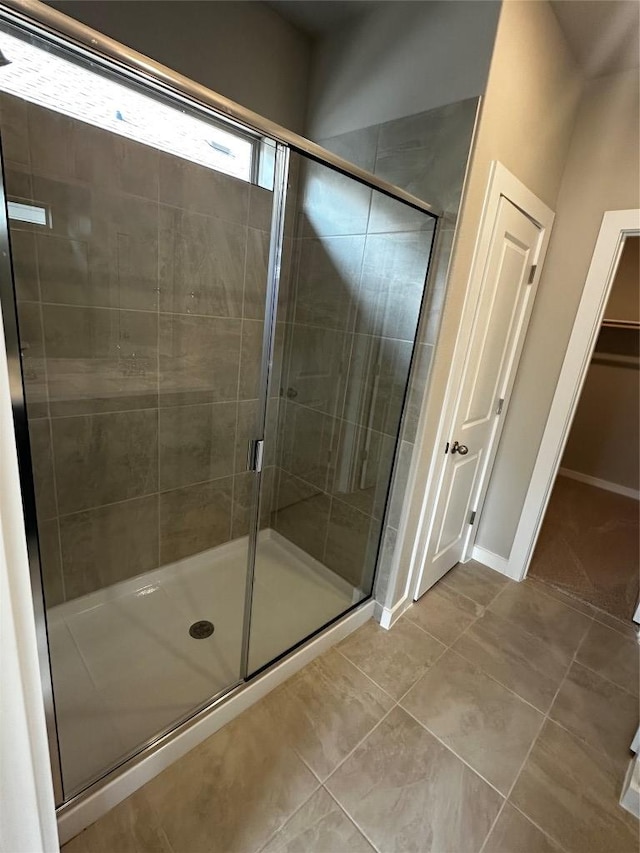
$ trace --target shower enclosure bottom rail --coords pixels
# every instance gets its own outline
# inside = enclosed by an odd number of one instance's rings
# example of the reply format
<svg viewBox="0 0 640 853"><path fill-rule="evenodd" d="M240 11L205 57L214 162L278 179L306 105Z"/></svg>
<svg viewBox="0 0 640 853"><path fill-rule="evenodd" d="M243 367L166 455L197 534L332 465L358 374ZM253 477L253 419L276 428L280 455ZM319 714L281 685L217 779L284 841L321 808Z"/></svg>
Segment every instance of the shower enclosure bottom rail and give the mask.
<svg viewBox="0 0 640 853"><path fill-rule="evenodd" d="M265 696L317 657L359 628L373 616L375 603L372 598L354 607L346 614L248 681L237 684L189 719L149 746L136 756L57 809L59 839L61 846L98 819L173 763Z"/></svg>
<svg viewBox="0 0 640 853"><path fill-rule="evenodd" d="M141 747L241 681L242 624L235 617L244 600L246 585L246 560L248 540L246 536L61 604L49 610L48 624L63 771L68 793L78 792L104 775L104 770L134 755ZM257 671L364 598L361 592L271 528L260 532L260 549L253 590L249 674Z"/></svg>

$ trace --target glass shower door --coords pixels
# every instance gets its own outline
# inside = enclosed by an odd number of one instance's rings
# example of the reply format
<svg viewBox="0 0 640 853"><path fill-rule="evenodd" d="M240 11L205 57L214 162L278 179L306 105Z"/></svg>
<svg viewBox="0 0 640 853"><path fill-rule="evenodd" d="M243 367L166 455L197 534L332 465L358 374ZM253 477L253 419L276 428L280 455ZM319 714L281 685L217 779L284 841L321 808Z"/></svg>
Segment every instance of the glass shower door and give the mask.
<svg viewBox="0 0 640 853"><path fill-rule="evenodd" d="M0 69L1 132L15 292L3 281L3 314L16 309L36 500L39 547L64 795L67 799L240 680L249 543L255 474L247 470L246 444L255 434L262 356L267 265L273 192L253 183L259 139L157 95L5 24L0 27L0 48L8 63Z"/></svg>
<svg viewBox="0 0 640 853"><path fill-rule="evenodd" d="M371 595L430 255L435 218L312 159L297 153L291 155L275 339L274 366L270 381L259 533L257 537L250 630L249 673L257 671Z"/></svg>

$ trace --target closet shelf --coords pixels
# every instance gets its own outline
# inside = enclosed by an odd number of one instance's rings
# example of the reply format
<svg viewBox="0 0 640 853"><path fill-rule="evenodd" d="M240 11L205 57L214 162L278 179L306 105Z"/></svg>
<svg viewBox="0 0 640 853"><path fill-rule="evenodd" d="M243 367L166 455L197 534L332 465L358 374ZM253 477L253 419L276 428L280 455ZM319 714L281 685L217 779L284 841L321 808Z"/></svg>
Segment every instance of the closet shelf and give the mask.
<svg viewBox="0 0 640 853"><path fill-rule="evenodd" d="M610 328L629 329L640 329L640 321L617 319L611 319L605 318L602 322L602 327Z"/></svg>

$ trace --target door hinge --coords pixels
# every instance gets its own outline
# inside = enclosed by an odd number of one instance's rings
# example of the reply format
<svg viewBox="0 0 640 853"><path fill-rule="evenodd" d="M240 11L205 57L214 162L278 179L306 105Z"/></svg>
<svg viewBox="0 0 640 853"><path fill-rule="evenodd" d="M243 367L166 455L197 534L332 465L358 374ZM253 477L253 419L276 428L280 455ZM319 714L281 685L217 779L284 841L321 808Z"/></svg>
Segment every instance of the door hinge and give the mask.
<svg viewBox="0 0 640 853"><path fill-rule="evenodd" d="M497 405L496 414L499 415L502 413L503 407L505 401L504 398L500 398Z"/></svg>
<svg viewBox="0 0 640 853"><path fill-rule="evenodd" d="M528 279L527 284L531 284L534 280L537 269L537 265L535 264L531 267Z"/></svg>
<svg viewBox="0 0 640 853"><path fill-rule="evenodd" d="M450 444L448 441L446 444L445 451L445 456L448 453Z"/></svg>
<svg viewBox="0 0 640 853"><path fill-rule="evenodd" d="M258 473L262 471L263 463L264 443L264 439L253 439L249 441L247 461L247 470L256 472Z"/></svg>
<svg viewBox="0 0 640 853"><path fill-rule="evenodd" d="M476 510L472 511L470 516L469 523L471 525L473 525L476 517Z"/></svg>

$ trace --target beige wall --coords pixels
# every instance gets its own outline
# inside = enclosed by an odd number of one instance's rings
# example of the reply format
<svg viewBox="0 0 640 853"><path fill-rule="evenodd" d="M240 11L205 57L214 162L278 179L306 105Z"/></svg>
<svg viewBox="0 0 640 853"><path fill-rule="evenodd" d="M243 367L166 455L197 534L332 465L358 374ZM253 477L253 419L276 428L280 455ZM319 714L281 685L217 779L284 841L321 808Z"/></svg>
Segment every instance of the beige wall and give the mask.
<svg viewBox="0 0 640 853"><path fill-rule="evenodd" d="M306 108L310 47L308 38L263 2L241 2L174 0L167 2L147 0L62 0L50 4L61 11L182 73L246 107L297 132L302 132Z"/></svg>
<svg viewBox="0 0 640 853"><path fill-rule="evenodd" d="M423 416L424 450L415 471L416 482L424 481L430 460L460 321L491 162L498 159L547 204L555 208L581 87L581 78L549 3L506 0L501 11L493 57L473 156L467 182L449 282L444 316L433 371L429 396ZM410 551L418 521L422 494L417 490L407 514L407 534L395 590L396 600L401 596L410 563Z"/></svg>
<svg viewBox="0 0 640 853"><path fill-rule="evenodd" d="M640 85L637 70L589 81L582 96L556 208L557 216L516 383L479 529L477 544L503 557L508 557L540 443L604 212L608 210L639 208ZM542 151L539 162L544 166Z"/></svg>
<svg viewBox="0 0 640 853"><path fill-rule="evenodd" d="M640 384L638 378L638 330L604 328L600 335L581 395L561 465L564 468L636 490L640 489ZM605 312L607 318L639 320L640 272L640 237L629 237L626 242Z"/></svg>
<svg viewBox="0 0 640 853"><path fill-rule="evenodd" d="M639 478L639 442L638 415L640 400L637 366L619 366L596 359L591 363L562 461L562 467L574 471L618 485L636 490L640 489Z"/></svg>

